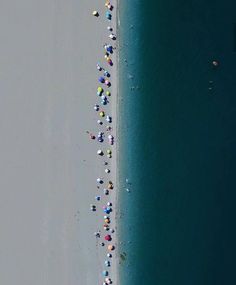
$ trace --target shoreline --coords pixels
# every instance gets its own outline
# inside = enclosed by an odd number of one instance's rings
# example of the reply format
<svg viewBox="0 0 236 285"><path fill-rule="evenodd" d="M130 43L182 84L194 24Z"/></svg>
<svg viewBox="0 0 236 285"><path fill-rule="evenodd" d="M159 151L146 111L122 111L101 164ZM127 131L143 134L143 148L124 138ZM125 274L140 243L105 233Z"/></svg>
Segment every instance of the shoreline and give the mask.
<svg viewBox="0 0 236 285"><path fill-rule="evenodd" d="M116 47L116 48L111 56L113 63L113 67L109 68L111 72L110 82L112 83L110 88L111 92L110 103L103 107L105 113L110 111L112 119L112 134L115 138L115 142L113 146L111 146L106 142L102 143L101 148L105 152L105 148L112 149L112 155L111 162L108 163L108 167L110 164L111 173L108 177L104 178L105 185L109 179L114 183L114 188L108 196L108 198L103 195L101 199L103 204L107 204L107 201L111 202L113 211L109 215L111 219L111 228L115 228L115 233L112 234L112 242L105 242L105 247L98 247L98 257L100 261L100 267L109 272L108 278L111 278L113 284L118 284L118 269L117 271L118 263L118 253L117 246L118 248L117 229L118 231L116 215L117 216L118 191L117 174L117 148L119 137L118 139L117 124L117 117L118 111L117 107L118 85L118 69L117 65L118 61L117 59L118 49L117 47L118 43L118 38L116 41L108 40L106 42L111 45ZM115 250L112 253L113 257L111 259L111 266L107 268L101 265L101 261L103 258L103 261L108 259L106 256L108 252L106 248L109 244L113 244L115 246ZM111 2L114 7L111 13L112 17L111 25L113 28L112 34L113 33L117 36L117 1ZM104 5L99 9L103 9L97 20L98 22L106 10L108 11ZM99 220L98 228L102 229L101 230L101 236L103 240L103 234L107 234L101 227L101 223ZM106 21L106 25L104 25L104 33L108 35L109 33L106 28L110 23L109 21ZM104 53L102 52L104 42L100 42L101 46L101 54ZM103 165L99 167L98 172L101 172L101 168L103 169L105 168ZM99 282L104 282L105 277L103 278L99 278ZM104 59L100 62L103 66L105 60ZM101 73L97 72L97 74L99 77ZM104 129L100 127L100 131L103 131ZM94 61L94 67L96 64ZM100 216L100 210L98 209ZM107 62L104 67L105 68Z"/></svg>

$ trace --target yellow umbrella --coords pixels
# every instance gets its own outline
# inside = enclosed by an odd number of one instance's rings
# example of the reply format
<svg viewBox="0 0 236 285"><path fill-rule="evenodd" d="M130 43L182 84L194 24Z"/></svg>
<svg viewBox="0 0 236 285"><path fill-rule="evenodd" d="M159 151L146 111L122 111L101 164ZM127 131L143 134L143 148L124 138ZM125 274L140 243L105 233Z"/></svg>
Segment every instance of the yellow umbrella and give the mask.
<svg viewBox="0 0 236 285"><path fill-rule="evenodd" d="M102 111L98 114L102 117L104 117L105 116L105 112L103 111Z"/></svg>
<svg viewBox="0 0 236 285"><path fill-rule="evenodd" d="M106 91L106 95L108 96L112 96L111 95L110 91Z"/></svg>
<svg viewBox="0 0 236 285"><path fill-rule="evenodd" d="M102 91L103 93L103 88L99 86L97 89L97 91L101 93Z"/></svg>
<svg viewBox="0 0 236 285"><path fill-rule="evenodd" d="M111 154L112 152L109 148L107 151L107 154Z"/></svg>

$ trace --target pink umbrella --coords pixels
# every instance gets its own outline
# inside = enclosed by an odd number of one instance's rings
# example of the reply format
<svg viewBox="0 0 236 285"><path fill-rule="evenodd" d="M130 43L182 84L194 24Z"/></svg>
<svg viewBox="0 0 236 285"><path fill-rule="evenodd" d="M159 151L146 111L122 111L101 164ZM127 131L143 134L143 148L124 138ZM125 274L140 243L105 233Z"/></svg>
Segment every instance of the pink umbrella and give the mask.
<svg viewBox="0 0 236 285"><path fill-rule="evenodd" d="M111 241L111 236L110 235L106 235L105 238L106 241Z"/></svg>

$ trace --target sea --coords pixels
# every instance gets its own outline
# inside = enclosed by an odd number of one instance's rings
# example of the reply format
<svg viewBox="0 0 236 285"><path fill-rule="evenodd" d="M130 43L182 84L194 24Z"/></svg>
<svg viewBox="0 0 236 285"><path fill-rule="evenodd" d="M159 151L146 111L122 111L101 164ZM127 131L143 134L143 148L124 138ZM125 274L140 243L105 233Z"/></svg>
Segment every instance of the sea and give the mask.
<svg viewBox="0 0 236 285"><path fill-rule="evenodd" d="M117 215L119 226L119 243L118 247L120 279L120 284L145 285L149 284L166 285L236 285L236 116L236 0L119 0L119 86L118 99L119 121L118 125L119 141L118 167L119 171L119 209Z"/></svg>

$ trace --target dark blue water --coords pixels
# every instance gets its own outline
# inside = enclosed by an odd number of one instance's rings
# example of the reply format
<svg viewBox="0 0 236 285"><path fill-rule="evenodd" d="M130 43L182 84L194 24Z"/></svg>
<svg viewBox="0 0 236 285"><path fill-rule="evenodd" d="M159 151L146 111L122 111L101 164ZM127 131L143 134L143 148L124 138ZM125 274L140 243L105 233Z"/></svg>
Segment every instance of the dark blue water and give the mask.
<svg viewBox="0 0 236 285"><path fill-rule="evenodd" d="M121 212L121 228L120 263L122 284L159 284L163 285L236 284L235 268L236 264L236 231L235 227L236 209L236 50L236 1L171 0L128 1L120 0L120 7L120 109L122 116L119 127L121 137L119 165L121 170L120 174ZM216 59L220 65L214 69L211 62Z"/></svg>

